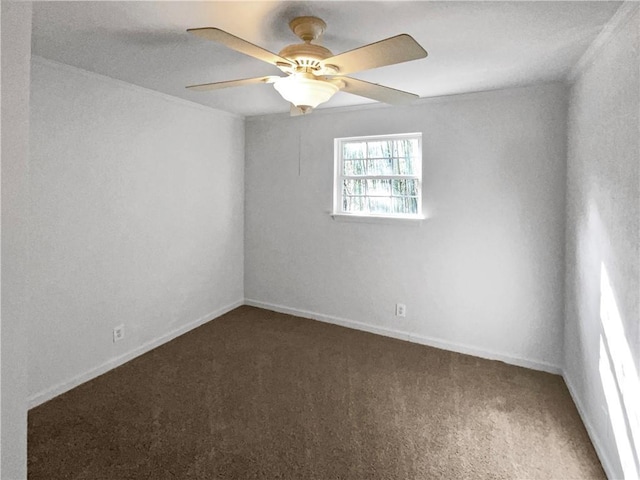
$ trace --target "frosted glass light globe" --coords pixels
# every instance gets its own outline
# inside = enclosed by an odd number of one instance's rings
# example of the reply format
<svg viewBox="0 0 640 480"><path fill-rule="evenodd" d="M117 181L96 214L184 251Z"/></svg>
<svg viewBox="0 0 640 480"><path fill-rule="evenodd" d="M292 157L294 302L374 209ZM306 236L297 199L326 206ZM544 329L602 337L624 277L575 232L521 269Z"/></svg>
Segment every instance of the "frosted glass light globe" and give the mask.
<svg viewBox="0 0 640 480"><path fill-rule="evenodd" d="M283 98L297 107L307 107L316 108L318 105L327 101L339 90L339 87L330 81L318 79L311 74L293 74L289 76L280 78L274 82L274 87Z"/></svg>

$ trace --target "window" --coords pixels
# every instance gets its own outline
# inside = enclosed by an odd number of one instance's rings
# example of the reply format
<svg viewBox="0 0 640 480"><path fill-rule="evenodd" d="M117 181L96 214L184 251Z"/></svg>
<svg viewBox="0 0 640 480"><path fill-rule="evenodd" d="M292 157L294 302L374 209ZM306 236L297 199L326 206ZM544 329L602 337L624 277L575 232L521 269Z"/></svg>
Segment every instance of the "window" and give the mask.
<svg viewBox="0 0 640 480"><path fill-rule="evenodd" d="M366 217L422 218L421 181L422 154L420 133L344 138L335 139L335 156L334 215Z"/></svg>

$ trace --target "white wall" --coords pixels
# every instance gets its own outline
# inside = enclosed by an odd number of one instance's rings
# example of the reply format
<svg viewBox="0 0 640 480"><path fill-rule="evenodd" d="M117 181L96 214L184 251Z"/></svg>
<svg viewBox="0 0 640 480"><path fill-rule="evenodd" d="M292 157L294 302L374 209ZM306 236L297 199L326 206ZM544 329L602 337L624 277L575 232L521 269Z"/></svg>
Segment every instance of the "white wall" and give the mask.
<svg viewBox="0 0 640 480"><path fill-rule="evenodd" d="M33 405L65 390L202 321L206 321L240 304L243 299L243 221L244 119L69 67L35 58L32 67L31 116L31 269L33 300L29 333L29 394ZM112 343L112 328L124 323L126 339Z"/></svg>
<svg viewBox="0 0 640 480"><path fill-rule="evenodd" d="M27 383L26 352L26 329L28 296L26 267L28 259L28 229L25 220L28 209L29 121L29 89L31 42L31 18L32 8L30 2L3 2L1 4L1 68L1 160L1 259L0 360L0 479L20 480L27 477L27 412L26 405Z"/></svg>
<svg viewBox="0 0 640 480"><path fill-rule="evenodd" d="M608 28L594 45L587 62L570 90L568 158L566 326L564 347L565 376L610 478L639 478L640 425L631 418L635 413L640 423L640 388L638 377L640 369L640 227L640 132L639 113L640 107L639 20L637 3L634 14L623 18L617 29Z"/></svg>
<svg viewBox="0 0 640 480"><path fill-rule="evenodd" d="M249 303L493 358L558 372L562 361L563 309L566 90L561 84L532 87L432 99L404 108L377 108L329 113L318 111L307 117L269 116L248 118L246 130L245 237L245 292ZM347 223L332 220L333 138L418 131L423 133L424 210L429 218L420 225ZM407 304L407 317L400 319L393 316L396 301Z"/></svg>

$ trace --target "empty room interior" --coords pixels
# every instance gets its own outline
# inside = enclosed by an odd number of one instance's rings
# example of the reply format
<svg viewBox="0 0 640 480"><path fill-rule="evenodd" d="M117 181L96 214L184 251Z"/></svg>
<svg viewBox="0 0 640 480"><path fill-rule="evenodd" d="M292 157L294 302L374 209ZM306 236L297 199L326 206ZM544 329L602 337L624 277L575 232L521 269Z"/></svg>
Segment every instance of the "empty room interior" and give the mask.
<svg viewBox="0 0 640 480"><path fill-rule="evenodd" d="M37 2L1 0L2 79L0 477L5 480L40 479L633 479L640 479L640 3L634 1L464 2L433 1Z"/></svg>

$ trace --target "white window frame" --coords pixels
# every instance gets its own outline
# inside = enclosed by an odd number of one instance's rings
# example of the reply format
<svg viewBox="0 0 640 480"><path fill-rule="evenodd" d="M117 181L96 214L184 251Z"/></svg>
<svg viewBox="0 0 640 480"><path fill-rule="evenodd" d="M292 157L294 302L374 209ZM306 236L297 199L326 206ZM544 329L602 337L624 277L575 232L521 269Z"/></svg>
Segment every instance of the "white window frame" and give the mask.
<svg viewBox="0 0 640 480"><path fill-rule="evenodd" d="M332 217L337 220L353 220L360 221L379 220L388 221L403 220L421 220L425 218L423 214L422 205L423 201L422 192L422 132L410 133L364 136L338 138L334 139L334 176ZM347 176L343 175L343 147L344 143L389 140L401 140L406 138L417 139L420 152L419 155L420 161L417 162L416 169L413 175L383 175ZM366 179L417 179L417 206L418 212L414 214L386 213L350 212L342 212L343 192L343 179Z"/></svg>

